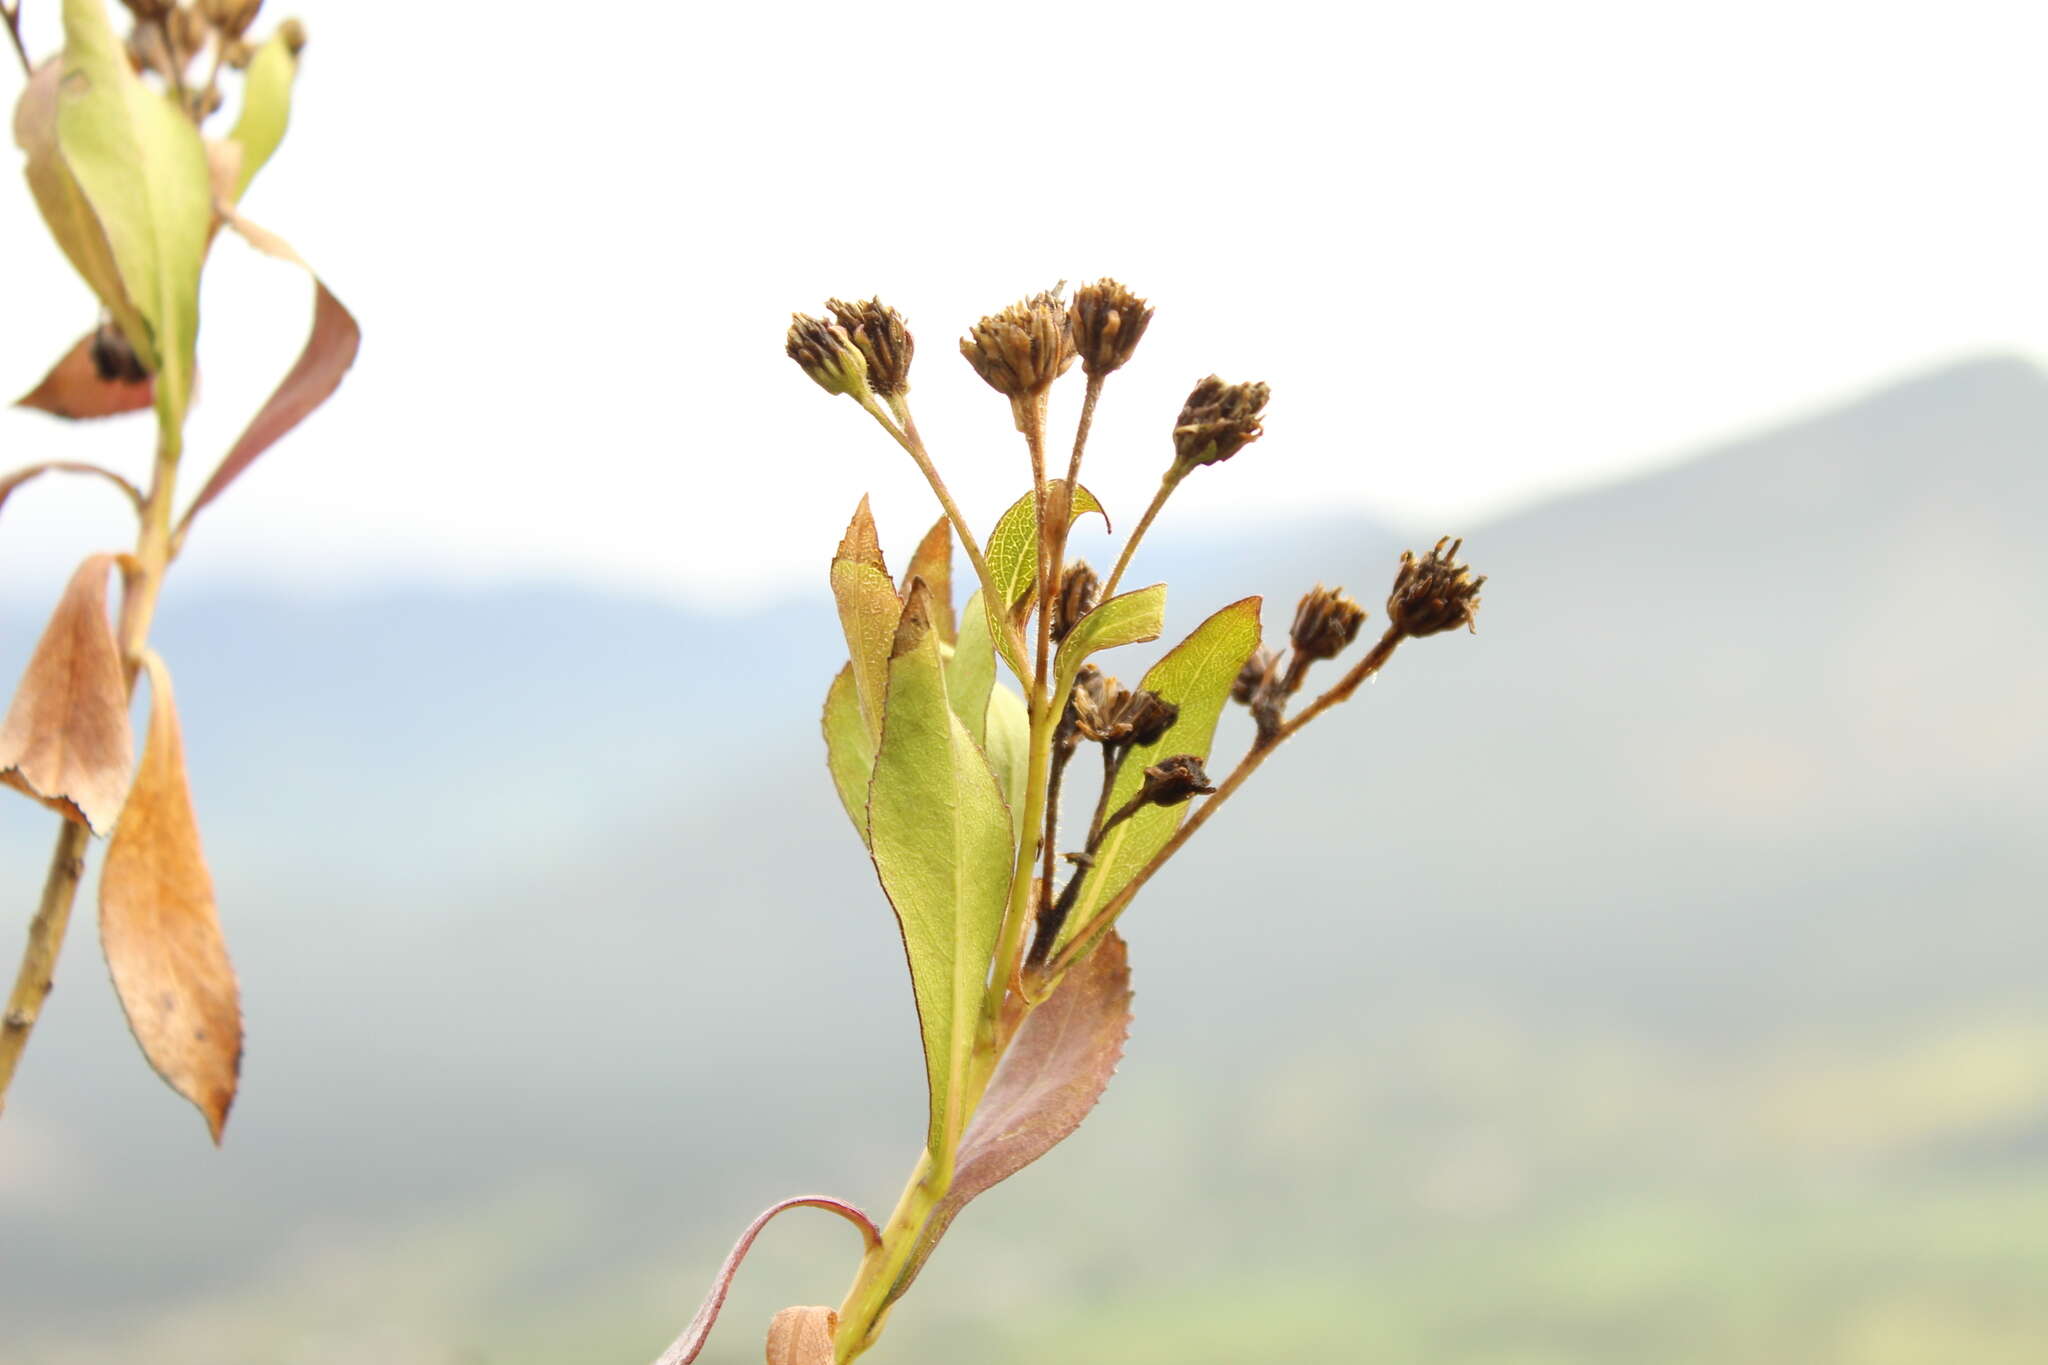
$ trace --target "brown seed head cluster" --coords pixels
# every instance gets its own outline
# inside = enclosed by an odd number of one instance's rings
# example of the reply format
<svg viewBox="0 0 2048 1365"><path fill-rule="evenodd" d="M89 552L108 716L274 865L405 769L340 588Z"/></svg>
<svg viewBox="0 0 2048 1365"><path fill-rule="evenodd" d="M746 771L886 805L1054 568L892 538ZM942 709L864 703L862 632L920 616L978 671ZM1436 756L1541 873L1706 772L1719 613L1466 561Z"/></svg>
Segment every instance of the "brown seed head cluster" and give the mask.
<svg viewBox="0 0 2048 1365"><path fill-rule="evenodd" d="M1077 356L1068 313L1057 288L1025 299L994 315L982 318L960 342L961 352L989 386L1015 401L1043 394L1072 365Z"/></svg>
<svg viewBox="0 0 2048 1365"><path fill-rule="evenodd" d="M1152 318L1154 310L1117 281L1105 278L1078 290L1069 313L1072 333L1085 373L1098 377L1114 372L1129 360Z"/></svg>
<svg viewBox="0 0 2048 1365"><path fill-rule="evenodd" d="M207 23L229 39L240 38L254 21L261 8L262 0L199 0L198 10Z"/></svg>
<svg viewBox="0 0 2048 1365"><path fill-rule="evenodd" d="M1168 757L1144 770L1144 784L1139 794L1146 804L1169 807L1184 803L1194 796L1212 794L1216 789L1206 773L1199 757L1185 754Z"/></svg>
<svg viewBox="0 0 2048 1365"><path fill-rule="evenodd" d="M160 21L174 8L172 0L122 0L123 5L141 22L146 23Z"/></svg>
<svg viewBox="0 0 2048 1365"><path fill-rule="evenodd" d="M1307 660L1332 660L1354 641L1368 613L1361 606L1344 595L1342 589L1330 590L1319 584L1301 599L1289 636L1297 657Z"/></svg>
<svg viewBox="0 0 2048 1365"><path fill-rule="evenodd" d="M827 305L839 327L846 332L866 362L869 384L874 392L885 399L905 395L909 389L908 376L914 349L914 341L901 313L874 298L864 302L848 302L837 299L829 300Z"/></svg>
<svg viewBox="0 0 2048 1365"><path fill-rule="evenodd" d="M1187 398L1173 433L1177 466L1184 472L1194 467L1226 461L1262 434L1261 418L1271 392L1265 383L1226 384L1214 374L1200 382Z"/></svg>
<svg viewBox="0 0 2048 1365"><path fill-rule="evenodd" d="M1232 686L1231 700L1242 705L1251 705L1262 687L1273 673L1278 659L1276 652L1268 648L1260 647L1254 651L1240 671Z"/></svg>
<svg viewBox="0 0 2048 1365"><path fill-rule="evenodd" d="M1157 743L1178 720L1179 706L1145 690L1127 693L1115 679L1098 676L1077 687L1072 701L1080 734L1089 740L1112 746L1128 745L1145 746Z"/></svg>
<svg viewBox="0 0 2048 1365"><path fill-rule="evenodd" d="M794 313L787 335L785 350L804 372L829 394L846 394L857 398L869 392L867 361L844 328L816 317Z"/></svg>
<svg viewBox="0 0 2048 1365"><path fill-rule="evenodd" d="M1411 552L1403 551L1400 568L1386 605L1390 623L1405 635L1418 638L1461 627L1472 629L1485 576L1470 577L1469 567L1455 562L1463 541L1443 537L1426 556L1418 558Z"/></svg>
<svg viewBox="0 0 2048 1365"><path fill-rule="evenodd" d="M1050 629L1054 641L1064 641L1082 617L1096 606L1100 586L1098 577L1084 561L1077 561L1065 570L1055 602Z"/></svg>

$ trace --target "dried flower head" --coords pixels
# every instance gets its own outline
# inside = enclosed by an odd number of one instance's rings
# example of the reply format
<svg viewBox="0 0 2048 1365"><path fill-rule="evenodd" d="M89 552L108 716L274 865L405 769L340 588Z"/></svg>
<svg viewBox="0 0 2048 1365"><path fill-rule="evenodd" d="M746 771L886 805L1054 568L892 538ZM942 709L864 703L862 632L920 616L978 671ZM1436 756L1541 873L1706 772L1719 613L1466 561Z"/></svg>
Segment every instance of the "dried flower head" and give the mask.
<svg viewBox="0 0 2048 1365"><path fill-rule="evenodd" d="M1078 731L1087 739L1110 746L1133 745L1142 746L1157 743L1180 717L1178 706L1145 689L1127 693L1114 678L1099 678L1085 691L1077 685L1074 700Z"/></svg>
<svg viewBox="0 0 2048 1365"><path fill-rule="evenodd" d="M1231 690L1231 700L1242 705L1251 705L1259 691L1273 671L1278 659L1276 652L1268 648L1260 647L1253 652L1233 682Z"/></svg>
<svg viewBox="0 0 2048 1365"><path fill-rule="evenodd" d="M1043 394L1074 363L1076 352L1068 314L1057 287L1013 304L1001 312L981 319L960 343L962 353L988 385L1015 401Z"/></svg>
<svg viewBox="0 0 2048 1365"><path fill-rule="evenodd" d="M819 318L799 313L793 315L786 339L786 352L805 373L829 393L861 397L869 392L867 361L844 328Z"/></svg>
<svg viewBox="0 0 2048 1365"><path fill-rule="evenodd" d="M1085 372L1091 376L1105 376L1127 363L1150 322L1154 310L1117 281L1106 278L1078 289L1069 314L1073 338Z"/></svg>
<svg viewBox="0 0 2048 1365"><path fill-rule="evenodd" d="M1184 803L1194 796L1213 793L1216 789L1209 779L1198 756L1191 755L1175 755L1145 769L1140 796L1146 804L1168 807Z"/></svg>
<svg viewBox="0 0 2048 1365"><path fill-rule="evenodd" d="M832 298L827 305L839 327L847 333L866 361L869 384L874 392L885 399L904 395L909 391L908 376L914 348L914 341L901 314L876 298L863 302L848 302Z"/></svg>
<svg viewBox="0 0 2048 1365"><path fill-rule="evenodd" d="M228 38L239 38L253 23L262 5L262 0L198 0L198 12L206 22Z"/></svg>
<svg viewBox="0 0 2048 1365"><path fill-rule="evenodd" d="M1403 551L1400 568L1386 605L1391 625L1405 635L1418 638L1461 627L1471 630L1485 576L1469 577L1469 567L1455 562L1463 541L1443 537L1426 556L1418 558L1411 552Z"/></svg>
<svg viewBox="0 0 2048 1365"><path fill-rule="evenodd" d="M1359 604L1343 595L1342 589L1330 590L1319 584L1301 599L1289 635L1298 659L1323 660L1333 659L1354 641L1368 613Z"/></svg>
<svg viewBox="0 0 2048 1365"><path fill-rule="evenodd" d="M307 45L308 35L304 23L296 18L289 18L282 22L277 29L277 33L293 56L298 56Z"/></svg>
<svg viewBox="0 0 2048 1365"><path fill-rule="evenodd" d="M118 325L110 321L103 321L93 335L89 351L96 373L103 381L135 384L147 380L150 374Z"/></svg>
<svg viewBox="0 0 2048 1365"><path fill-rule="evenodd" d="M1265 383L1226 384L1214 374L1200 382L1187 398L1173 432L1177 466L1183 471L1229 459L1262 434L1261 416L1271 394Z"/></svg>
<svg viewBox="0 0 2048 1365"><path fill-rule="evenodd" d="M1054 641L1063 641L1082 617L1096 605L1100 586L1098 577L1084 561L1077 561L1065 570L1055 602L1050 629Z"/></svg>
<svg viewBox="0 0 2048 1365"><path fill-rule="evenodd" d="M139 22L146 23L159 21L174 8L172 0L122 0L123 4L135 17Z"/></svg>

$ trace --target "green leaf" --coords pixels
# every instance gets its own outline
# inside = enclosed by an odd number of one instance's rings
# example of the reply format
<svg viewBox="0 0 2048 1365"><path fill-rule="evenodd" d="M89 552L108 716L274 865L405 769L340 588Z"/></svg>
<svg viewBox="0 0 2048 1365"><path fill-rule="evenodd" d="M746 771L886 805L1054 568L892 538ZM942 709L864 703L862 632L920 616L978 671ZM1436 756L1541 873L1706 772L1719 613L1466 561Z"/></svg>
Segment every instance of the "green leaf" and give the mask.
<svg viewBox="0 0 2048 1365"><path fill-rule="evenodd" d="M241 110L228 139L241 150L233 198L238 202L257 173L274 153L287 130L293 85L299 61L281 31L256 48L245 73Z"/></svg>
<svg viewBox="0 0 2048 1365"><path fill-rule="evenodd" d="M986 719L996 674L996 656L988 617L982 606L982 594L978 591L970 597L961 618L958 639L947 667L947 684L953 709L975 742L985 746Z"/></svg>
<svg viewBox="0 0 2048 1365"><path fill-rule="evenodd" d="M1014 852L1012 823L989 765L953 711L946 690L938 639L920 592L912 593L889 663L885 721L869 793L869 825L877 874L897 914L908 956L927 1062L930 1108L927 1144L935 1157L950 1150L965 1124L963 1080L979 1018L981 999L1003 919Z"/></svg>
<svg viewBox="0 0 2048 1365"><path fill-rule="evenodd" d="M952 1183L929 1217L912 1259L893 1294L898 1297L909 1287L960 1210L976 1196L1024 1168L1074 1132L1103 1095L1120 1059L1129 1030L1132 996L1126 944L1113 930L1096 949L1074 967L1051 997L1027 1017L997 1070L963 1138Z"/></svg>
<svg viewBox="0 0 2048 1365"><path fill-rule="evenodd" d="M829 687L822 715L822 726L827 746L828 765L843 806L865 845L868 841L868 792L875 760L875 742L860 711L851 664L843 666Z"/></svg>
<svg viewBox="0 0 2048 1365"><path fill-rule="evenodd" d="M991 631L999 651L1021 680L1030 672L1014 622L1021 608L1031 600L1035 590L1037 519L1034 494L1028 492L1001 515L984 553L1001 602L987 604ZM1076 484L1068 524L1091 512L1102 516L1106 528L1109 524L1107 513L1087 487ZM1047 500L1056 501L1064 489L1065 480L1048 480Z"/></svg>
<svg viewBox="0 0 2048 1365"><path fill-rule="evenodd" d="M54 240L106 308L131 345L149 333L127 292L107 238L63 156L58 141L58 94L63 75L62 60L50 60L39 67L27 83L17 104L14 126L16 141L26 154L25 175L34 198ZM147 349L137 350L147 364Z"/></svg>
<svg viewBox="0 0 2048 1365"><path fill-rule="evenodd" d="M1164 627L1166 584L1156 584L1103 601L1080 619L1061 644L1056 658L1057 696L1064 698L1082 664L1094 653L1119 646L1157 639Z"/></svg>
<svg viewBox="0 0 2048 1365"><path fill-rule="evenodd" d="M147 334L129 338L157 375L156 400L161 425L180 430L190 396L198 320L198 283L213 224L213 196L208 159L197 130L166 97L152 90L135 74L99 0L64 0L65 51L57 105L57 135L60 152L104 233L123 286Z"/></svg>
<svg viewBox="0 0 2048 1365"><path fill-rule="evenodd" d="M998 685L992 689L986 709L986 733L983 746L1011 812L1015 833L1021 834L1029 750L1029 716L1024 700L1006 686Z"/></svg>
<svg viewBox="0 0 2048 1365"><path fill-rule="evenodd" d="M831 582L849 652L857 698L871 734L879 741L888 679L891 645L899 625L901 602L882 556L867 497L863 498L841 543L831 569Z"/></svg>
<svg viewBox="0 0 2048 1365"><path fill-rule="evenodd" d="M1106 809L1116 810L1142 785L1144 768L1163 757L1187 753L1206 760L1219 716L1235 679L1261 639L1259 597L1250 597L1225 607L1209 618L1149 670L1140 685L1179 707L1178 719L1153 746L1134 747L1121 762ZM1122 887L1167 843L1188 811L1186 803L1171 807L1148 806L1120 824L1106 836L1065 928L1067 936Z"/></svg>

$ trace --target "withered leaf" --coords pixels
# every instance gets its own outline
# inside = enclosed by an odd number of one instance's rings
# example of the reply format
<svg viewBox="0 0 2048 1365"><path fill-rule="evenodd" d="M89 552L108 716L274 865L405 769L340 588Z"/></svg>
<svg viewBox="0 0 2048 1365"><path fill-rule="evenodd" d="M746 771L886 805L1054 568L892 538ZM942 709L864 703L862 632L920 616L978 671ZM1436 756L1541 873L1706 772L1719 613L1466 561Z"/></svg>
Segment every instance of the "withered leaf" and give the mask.
<svg viewBox="0 0 2048 1365"><path fill-rule="evenodd" d="M902 591L907 597L912 579L922 577L932 594L932 620L944 642L950 646L956 642L957 634L951 584L952 534L949 520L942 515L919 544L906 571Z"/></svg>
<svg viewBox="0 0 2048 1365"><path fill-rule="evenodd" d="M107 608L107 578L116 556L101 553L87 558L73 575L35 649L0 730L0 780L101 835L112 827L128 793L133 769L133 744L125 674Z"/></svg>
<svg viewBox="0 0 2048 1365"><path fill-rule="evenodd" d="M15 406L37 410L70 420L95 419L149 409L154 403L154 379L145 373L134 379L126 375L106 376L93 356L97 332L89 332L71 347L35 388L15 402Z"/></svg>
<svg viewBox="0 0 2048 1365"><path fill-rule="evenodd" d="M834 1339L838 1326L838 1313L830 1307L788 1307L778 1312L772 1322L767 1336L766 1357L768 1365L835 1365Z"/></svg>
<svg viewBox="0 0 2048 1365"><path fill-rule="evenodd" d="M204 859L186 775L181 735L168 668L153 652L144 656L153 699L142 763L108 849L100 887L100 930L110 973L133 1034L152 1066L173 1088L200 1109L217 1144L236 1092L243 1040L238 984L228 957L216 909L213 884Z"/></svg>
<svg viewBox="0 0 2048 1365"><path fill-rule="evenodd" d="M909 1267L895 1291L899 1296L916 1276L956 1216L968 1202L1039 1158L1076 1130L1101 1097L1121 1057L1130 1024L1132 995L1126 943L1113 930L1096 950L1074 967L1050 998L1027 1018L1001 1063L961 1142L953 1183L932 1214Z"/></svg>
<svg viewBox="0 0 2048 1365"><path fill-rule="evenodd" d="M724 1304L734 1276L762 1229L777 1215L794 1207L816 1207L836 1214L861 1229L865 1248L870 1251L880 1245L879 1231L863 1211L843 1201L825 1196L801 1196L779 1202L758 1215L745 1229L718 1272L706 1297L681 1336L658 1358L654 1365L690 1365L702 1350ZM822 1358L830 1365L830 1354Z"/></svg>
<svg viewBox="0 0 2048 1365"><path fill-rule="evenodd" d="M140 489L120 475L106 468L86 462L68 461L52 461L25 467L0 478L0 509L4 509L7 499L21 486L49 472L62 472L89 475L103 479L121 491L139 516L143 513L145 499Z"/></svg>
<svg viewBox="0 0 2048 1365"><path fill-rule="evenodd" d="M296 362L220 462L181 519L181 532L205 506L218 497L263 454L334 394L359 352L362 331L353 316L287 242L225 208L223 219L257 250L305 269L314 286L314 311L311 332Z"/></svg>

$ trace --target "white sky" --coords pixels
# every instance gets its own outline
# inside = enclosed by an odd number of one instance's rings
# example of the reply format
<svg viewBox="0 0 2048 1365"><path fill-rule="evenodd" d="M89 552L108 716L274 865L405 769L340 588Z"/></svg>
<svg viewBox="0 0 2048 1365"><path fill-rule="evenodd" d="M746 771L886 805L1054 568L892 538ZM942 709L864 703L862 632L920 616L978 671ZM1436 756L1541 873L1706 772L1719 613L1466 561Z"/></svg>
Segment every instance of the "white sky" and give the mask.
<svg viewBox="0 0 2048 1365"><path fill-rule="evenodd" d="M1154 485L1179 399L1205 373L1269 380L1275 392L1265 443L1183 490L1188 521L1351 505L1427 529L1458 529L1513 503L1637 467L1955 356L1998 347L2048 355L2047 24L2038 5L1741 4L751 5L610 4L581 10L541 3L377 5L301 0L312 35L291 135L243 207L313 259L366 326L363 357L339 396L201 520L181 573L341 587L381 578L567 577L733 603L810 584L861 492L872 490L890 547L905 546L934 514L909 464L847 401L826 399L780 353L788 312L877 291L907 312L920 341L913 405L963 501L984 525L1022 488L1027 468L1002 404L958 358L953 341L973 318L1054 281L1117 274L1160 307L1138 359L1109 389L1088 481L1128 525ZM301 279L223 239L208 279L193 462L221 451L295 353L308 314ZM6 281L0 386L23 392L93 317L87 293L46 241L24 189L0 195ZM102 490L45 483L10 502L0 543L7 592L127 533ZM0 415L0 462L98 457L140 475L150 441L145 418L79 429L11 409ZM56 0L25 0L31 41L54 47Z"/></svg>

